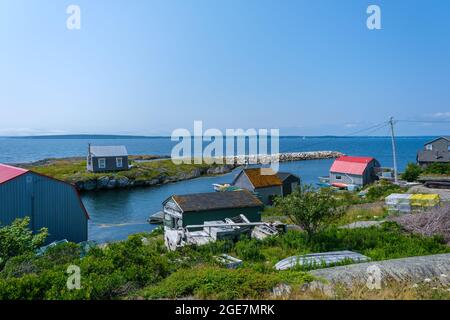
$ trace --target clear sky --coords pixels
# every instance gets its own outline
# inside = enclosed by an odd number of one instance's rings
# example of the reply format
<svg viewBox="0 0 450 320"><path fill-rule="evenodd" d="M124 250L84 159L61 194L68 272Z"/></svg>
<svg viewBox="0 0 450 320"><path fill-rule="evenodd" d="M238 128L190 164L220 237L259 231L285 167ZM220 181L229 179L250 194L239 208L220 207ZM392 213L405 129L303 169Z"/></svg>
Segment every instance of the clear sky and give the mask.
<svg viewBox="0 0 450 320"><path fill-rule="evenodd" d="M375 0L315 1L221 0L69 0L0 0L0 135L88 133L165 135L177 128L192 128L194 120L202 120L207 128L280 128L281 134L312 135L347 134L387 120L391 115L398 119L441 121L450 121L450 1ZM450 135L450 123L431 122L427 123L399 123L396 130L403 135ZM68 30L66 26L66 9L71 3L81 7L81 30ZM367 8L371 3L381 7L381 30L368 30L366 26ZM385 129L374 134L387 134Z"/></svg>

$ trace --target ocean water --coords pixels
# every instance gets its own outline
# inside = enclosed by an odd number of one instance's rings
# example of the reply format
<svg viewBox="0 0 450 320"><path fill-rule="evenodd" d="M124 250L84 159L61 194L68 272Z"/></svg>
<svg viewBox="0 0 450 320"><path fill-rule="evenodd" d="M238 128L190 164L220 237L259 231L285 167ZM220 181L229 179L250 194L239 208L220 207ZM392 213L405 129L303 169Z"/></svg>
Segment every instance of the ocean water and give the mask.
<svg viewBox="0 0 450 320"><path fill-rule="evenodd" d="M162 201L173 194L181 194L213 191L212 184L230 182L238 170L225 175L212 177L206 177L160 186L134 189L130 190L115 190L87 193L82 194L82 199L91 217L89 224L89 239L101 242L124 239L130 234L137 232L152 230L155 226L149 225L146 221L150 215L160 210ZM172 147L176 144L168 138L104 139L56 139L0 138L0 163L14 163L29 162L47 158L78 156L85 156L88 143L99 145L111 145L120 144L126 146L130 154L143 154L170 155ZM366 156L372 156L378 159L382 166L393 166L391 142L390 137L281 137L280 142L280 152L329 150L338 151L351 155ZM289 162L281 163L280 170L291 172L300 176L303 183L316 184L318 176L327 175L332 159ZM416 154L431 137L398 137L396 141L397 147L397 159L399 170L403 170L408 162L415 162Z"/></svg>

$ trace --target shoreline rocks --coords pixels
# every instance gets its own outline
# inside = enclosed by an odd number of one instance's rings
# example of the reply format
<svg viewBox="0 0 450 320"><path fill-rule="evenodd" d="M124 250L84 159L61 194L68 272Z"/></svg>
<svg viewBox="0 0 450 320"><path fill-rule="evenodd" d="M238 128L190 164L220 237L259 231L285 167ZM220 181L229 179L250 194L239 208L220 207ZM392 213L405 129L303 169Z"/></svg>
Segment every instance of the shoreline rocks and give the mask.
<svg viewBox="0 0 450 320"><path fill-rule="evenodd" d="M196 168L189 172L183 172L173 176L166 176L162 174L158 177L146 180L144 179L132 179L125 177L116 177L107 175L94 179L83 181L78 181L74 183L77 190L82 191L96 191L101 190L122 189L138 187L145 187L154 186L171 183L188 180L208 175L216 175L225 174L230 172L237 166L227 165L220 165L205 169Z"/></svg>
<svg viewBox="0 0 450 320"><path fill-rule="evenodd" d="M267 164L275 162L301 161L308 160L327 159L336 158L344 154L336 151L313 151L309 152L299 152L283 153L272 155L255 155L227 157L220 159L223 164L218 163L208 168L196 168L189 172L181 172L173 176L169 176L162 171L157 177L149 179L133 178L129 178L124 176L107 174L92 179L75 181L74 184L78 191L90 191L120 189L154 186L188 180L203 176L220 175L228 173L237 167L244 164ZM57 159L48 159L34 162L43 165L48 165ZM152 156L151 161L155 161L167 159L167 157L156 158ZM136 156L129 156L132 159L143 160ZM71 158L74 159L82 159L80 158Z"/></svg>

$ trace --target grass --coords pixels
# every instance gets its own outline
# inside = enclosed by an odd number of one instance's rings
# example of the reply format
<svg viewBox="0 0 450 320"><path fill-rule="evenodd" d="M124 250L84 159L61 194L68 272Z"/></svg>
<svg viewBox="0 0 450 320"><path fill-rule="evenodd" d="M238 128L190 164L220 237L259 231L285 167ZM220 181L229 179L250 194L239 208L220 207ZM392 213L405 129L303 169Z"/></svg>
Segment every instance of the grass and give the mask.
<svg viewBox="0 0 450 320"><path fill-rule="evenodd" d="M302 285L315 279L305 269L299 268L287 271L276 271L273 266L280 260L293 255L340 250L352 250L368 256L374 261L395 258L450 252L450 248L443 243L441 238L407 234L395 223L387 223L379 228L355 229L341 229L330 227L309 240L304 232L292 231L260 241L255 239L243 239L236 243L221 241L202 246L183 247L175 252L168 252L164 245L160 229L150 234L138 234L130 236L128 240L110 244L103 248L92 248L84 258L80 258L79 249L74 243L54 247L40 257L29 255L11 258L0 273L0 299L122 299L145 298L149 299L172 298L229 299L263 299L272 298L272 289L281 284L289 285L292 289L292 298L301 297ZM76 264L81 268L82 278L82 288L78 290L66 290L67 275L66 271L69 264ZM228 253L243 260L243 265L235 270L228 269L218 263L214 256L222 253Z"/></svg>
<svg viewBox="0 0 450 320"><path fill-rule="evenodd" d="M203 174L208 169L218 165L198 164L186 164L176 165L169 159L162 159L154 161L144 162L132 162L133 166L130 170L116 172L96 173L91 173L86 171L86 161L80 159L60 160L54 160L44 165L40 165L29 168L36 172L43 174L71 183L83 182L91 180L96 180L102 177L108 177L117 179L124 178L131 179L137 181L147 181L155 179L163 179L173 177L180 177L184 174L191 174L196 170L200 170Z"/></svg>
<svg viewBox="0 0 450 320"><path fill-rule="evenodd" d="M381 204L380 205L371 207L355 206L350 207L342 217L338 220L337 225L343 225L351 223L358 221L367 221L380 220L386 218L388 214Z"/></svg>
<svg viewBox="0 0 450 320"><path fill-rule="evenodd" d="M317 289L313 290L296 290L288 297L289 299L306 300L394 300L450 300L450 286L443 284L435 278L430 282L415 283L409 282L403 282L391 281L385 284L379 289L370 289L364 284L355 284L351 287L340 285L335 286L333 290L326 291Z"/></svg>

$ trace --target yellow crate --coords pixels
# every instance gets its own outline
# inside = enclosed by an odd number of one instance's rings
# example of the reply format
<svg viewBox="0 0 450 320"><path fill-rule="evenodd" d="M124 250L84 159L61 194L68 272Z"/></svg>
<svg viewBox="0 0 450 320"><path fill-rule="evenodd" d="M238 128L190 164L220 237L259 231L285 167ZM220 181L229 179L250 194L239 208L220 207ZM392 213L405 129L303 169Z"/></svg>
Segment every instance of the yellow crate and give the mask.
<svg viewBox="0 0 450 320"><path fill-rule="evenodd" d="M438 194L412 194L410 198L410 202L411 206L422 207L432 207L438 205L440 201L440 198Z"/></svg>

